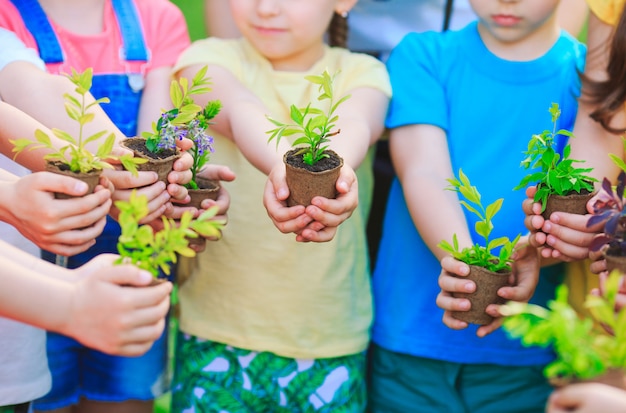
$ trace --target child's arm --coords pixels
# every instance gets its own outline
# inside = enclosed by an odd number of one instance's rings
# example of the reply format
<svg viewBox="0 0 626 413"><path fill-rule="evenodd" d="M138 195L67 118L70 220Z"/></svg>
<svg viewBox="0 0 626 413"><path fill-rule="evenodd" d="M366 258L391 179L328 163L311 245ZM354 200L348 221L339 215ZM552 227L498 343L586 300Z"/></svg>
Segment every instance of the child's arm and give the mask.
<svg viewBox="0 0 626 413"><path fill-rule="evenodd" d="M101 255L76 270L68 270L36 258L0 240L0 260L1 264L0 277L3 287L0 291L0 316L27 323L47 330L54 331L70 336L88 346L110 354L136 356L145 353L156 339L160 337L165 325L164 318L169 308L169 296L172 286L168 283L148 288L152 275L131 265L111 266L117 256L109 254Z"/></svg>
<svg viewBox="0 0 626 413"><path fill-rule="evenodd" d="M456 192L444 190L448 185L447 179L454 177L450 160L447 141L445 133L441 128L430 125L411 125L392 129L390 133L390 147L391 159L402 187L409 212L420 235L434 255L440 260L447 254L436 245L443 240L451 240L456 232L460 247L470 247L473 243Z"/></svg>
<svg viewBox="0 0 626 413"><path fill-rule="evenodd" d="M234 142L249 162L267 176L277 164L282 163L282 156L289 148L287 141L282 139L278 147L273 143L268 144L268 136L266 132L274 127L267 117L269 111L260 99L246 87L240 83L230 71L225 68L215 65L209 65L207 75L212 81L211 92L194 96L195 102L204 107L209 100L219 100L222 104L222 108L219 113L214 119L211 129ZM185 77L190 79L204 66L200 65L192 65L186 67L177 73L177 77Z"/></svg>

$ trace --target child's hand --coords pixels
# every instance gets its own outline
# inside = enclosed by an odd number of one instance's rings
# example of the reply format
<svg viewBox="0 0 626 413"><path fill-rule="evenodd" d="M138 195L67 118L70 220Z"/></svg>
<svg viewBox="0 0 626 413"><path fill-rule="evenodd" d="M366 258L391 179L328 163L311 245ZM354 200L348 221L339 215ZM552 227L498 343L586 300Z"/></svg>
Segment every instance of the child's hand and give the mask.
<svg viewBox="0 0 626 413"><path fill-rule="evenodd" d="M289 189L286 182L284 164L281 162L272 169L268 177L264 192L263 203L271 220L280 232L285 233L294 233L298 234L308 225L312 222L312 218L305 213L305 207L301 205L288 207L286 201L289 195Z"/></svg>
<svg viewBox="0 0 626 413"><path fill-rule="evenodd" d="M465 298L454 298L453 294L458 292L471 293L475 291L476 285L472 281L456 277L452 274L465 278L469 273L469 265L448 256L441 260L442 270L439 277L439 285L441 289L436 302L438 306L444 310L443 320L444 324L453 329L465 329L469 324L452 317L451 311L468 311L471 305L469 300ZM498 291L498 295L507 300L526 302L531 298L535 290L538 280L540 265L538 250L530 245L526 245L515 252L514 258L512 279L509 286L502 287ZM492 304L487 307L486 312L495 319L492 323L478 327L476 334L480 337L484 337L499 328L502 321L498 305Z"/></svg>
<svg viewBox="0 0 626 413"><path fill-rule="evenodd" d="M541 205L532 201L537 187L529 187L526 192L528 197L521 206L526 214L525 225L531 233L529 239L531 245L540 249L542 258L553 258L568 262L589 258L589 245L594 236L601 230L602 224L587 229L588 215L571 214L562 212L556 212L552 214L549 220L544 220L540 213ZM588 204L589 209L597 197L593 197Z"/></svg>
<svg viewBox="0 0 626 413"><path fill-rule="evenodd" d="M181 157L174 162L172 171L169 173L167 178L169 183L167 187L167 191L173 199L183 202L189 201L188 193L184 185L190 181L192 177L192 173L190 169L193 164L193 158L189 153L185 152Z"/></svg>
<svg viewBox="0 0 626 413"><path fill-rule="evenodd" d="M22 234L41 248L57 254L69 256L85 251L95 243L95 239L103 230L106 220L106 216L111 206L111 192L102 186L97 186L95 193L83 196L87 190L87 184L73 178L48 172L37 172L11 182L3 192L11 202L7 203L7 215L4 220L18 229ZM54 191L76 196L77 198L58 200L54 198ZM20 199L19 203L14 201Z"/></svg>
<svg viewBox="0 0 626 413"><path fill-rule="evenodd" d="M83 344L109 354L129 356L138 356L146 352L161 335L165 326L164 318L169 310L171 283L167 282L155 286L147 287L152 280L151 274L130 265L113 266L113 262L118 256L110 254L102 254L75 270L77 279L66 323L60 328L61 332L75 338Z"/></svg>
<svg viewBox="0 0 626 413"><path fill-rule="evenodd" d="M121 200L128 201L133 190L136 190L137 195L145 195L148 199L148 205L150 212L140 223L148 223L158 218L164 214L169 205L170 197L169 193L165 190L167 186L162 182L158 180L158 176L156 172L148 171L139 171L137 177L133 177L131 173L127 171L105 170L105 175L113 184L115 188L113 195L113 201ZM119 210L113 205L109 214L116 220L119 215Z"/></svg>
<svg viewBox="0 0 626 413"><path fill-rule="evenodd" d="M563 413L567 412L584 413L621 413L626 411L626 391L605 384L597 383L579 383L566 386L554 391L549 398L546 408L546 413Z"/></svg>
<svg viewBox="0 0 626 413"><path fill-rule="evenodd" d="M334 199L329 199L322 197L316 197L312 199L312 204L306 207L306 214L313 219L313 222L306 227L297 237L297 241L305 242L309 241L318 242L325 242L333 239L340 224L350 217L358 205L358 186L355 172L348 166L344 166L341 170L336 185L338 196Z"/></svg>

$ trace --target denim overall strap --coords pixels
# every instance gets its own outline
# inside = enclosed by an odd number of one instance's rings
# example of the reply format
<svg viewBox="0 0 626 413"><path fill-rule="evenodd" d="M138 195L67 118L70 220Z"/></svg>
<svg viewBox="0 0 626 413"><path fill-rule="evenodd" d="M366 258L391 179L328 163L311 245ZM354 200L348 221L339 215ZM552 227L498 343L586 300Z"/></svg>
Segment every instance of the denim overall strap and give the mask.
<svg viewBox="0 0 626 413"><path fill-rule="evenodd" d="M122 53L123 59L129 61L148 61L148 55L142 31L136 28L142 28L135 5L132 0L112 0L112 4L117 18L120 31L122 35L124 47Z"/></svg>
<svg viewBox="0 0 626 413"><path fill-rule="evenodd" d="M39 49L40 58L47 64L52 63L62 63L64 60L64 56L56 35L44 11L37 0L11 0L14 5L21 15L25 25L35 39Z"/></svg>

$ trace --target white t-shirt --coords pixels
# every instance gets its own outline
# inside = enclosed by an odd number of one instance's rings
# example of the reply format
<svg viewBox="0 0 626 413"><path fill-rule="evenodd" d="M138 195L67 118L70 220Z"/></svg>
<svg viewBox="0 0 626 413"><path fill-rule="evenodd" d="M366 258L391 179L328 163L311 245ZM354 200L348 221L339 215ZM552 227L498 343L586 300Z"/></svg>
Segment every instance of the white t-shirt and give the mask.
<svg viewBox="0 0 626 413"><path fill-rule="evenodd" d="M409 32L442 31L444 21L446 0L359 0L349 14L349 30L348 45L351 50L378 53L383 61L393 48ZM460 29L471 21L476 20L476 16L469 4L468 0L454 0L449 26L450 29Z"/></svg>
<svg viewBox="0 0 626 413"><path fill-rule="evenodd" d="M29 402L46 394L51 386L51 379L46 356L45 331L28 325L4 318L0 318L0 406ZM35 50L29 49L11 32L0 28L0 71L8 64L17 61L28 61L45 71L45 66ZM0 238L5 241L37 256L39 255L39 249L24 237L13 227L0 221ZM22 176L31 172L0 153L0 167L18 176Z"/></svg>

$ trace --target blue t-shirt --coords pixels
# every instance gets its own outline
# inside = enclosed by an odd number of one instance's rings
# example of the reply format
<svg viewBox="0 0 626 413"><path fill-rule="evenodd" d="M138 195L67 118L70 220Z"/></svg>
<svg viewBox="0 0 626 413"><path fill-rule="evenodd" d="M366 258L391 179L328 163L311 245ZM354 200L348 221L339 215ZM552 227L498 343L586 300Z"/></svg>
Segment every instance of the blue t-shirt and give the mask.
<svg viewBox="0 0 626 413"><path fill-rule="evenodd" d="M479 37L476 23L471 23L462 30L439 33L408 34L393 51L387 63L393 89L393 95L386 124L390 128L414 124L436 125L446 131L453 170L457 174L460 167L481 193L484 205L504 197L502 208L495 218L493 237L507 236L512 238L520 233L526 233L521 205L526 196L523 190L512 190L528 172L519 166L531 135L553 129L549 110L552 102L558 103L562 111L557 127L572 130L577 108L577 97L580 86L578 72L583 70L586 48L565 32L545 55L533 61L519 62L503 60L490 52ZM549 349L523 348L519 342L509 339L501 329L481 339L475 335L476 325L460 331L451 329L441 323L443 312L436 304L436 297L440 290L437 283L441 268L439 262L420 237L409 214L399 181L395 178L390 191L377 263L373 280L375 311L373 338L375 343L389 350L417 356L462 363L488 363L504 365L535 365L549 362L554 356ZM561 265L543 269L533 301L541 305L553 297L555 288L561 280ZM476 217L464 210L475 243L483 240L473 231Z"/></svg>

